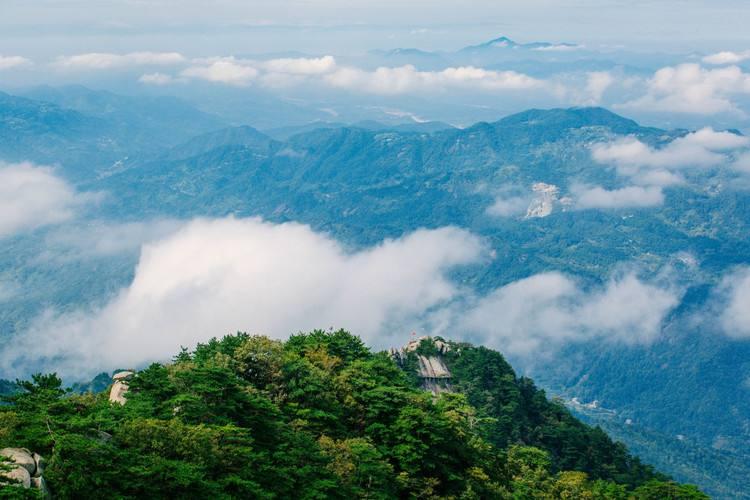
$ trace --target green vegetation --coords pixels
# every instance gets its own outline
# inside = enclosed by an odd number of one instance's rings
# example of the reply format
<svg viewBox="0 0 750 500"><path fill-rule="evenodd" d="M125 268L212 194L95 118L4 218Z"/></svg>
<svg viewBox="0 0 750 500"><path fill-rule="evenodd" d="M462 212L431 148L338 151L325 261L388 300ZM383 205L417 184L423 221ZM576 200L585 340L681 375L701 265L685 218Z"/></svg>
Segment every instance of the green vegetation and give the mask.
<svg viewBox="0 0 750 500"><path fill-rule="evenodd" d="M7 404L0 407L0 446L27 447L49 458L44 477L55 498L618 498L707 498L694 488L673 483L627 454L623 446L612 442L603 432L578 422L561 406L550 401L526 379L518 379L499 353L466 345L452 350L447 358L461 392L433 395L418 389L414 380L385 353L372 353L358 338L343 331L293 335L287 342L239 334L199 345L192 353L183 349L169 365L153 364L132 377L126 405L110 404L106 394L76 394L62 390L62 382L56 375L35 375L32 380L19 382L20 391L4 398ZM17 498L22 493L18 487L1 485L0 498Z"/></svg>

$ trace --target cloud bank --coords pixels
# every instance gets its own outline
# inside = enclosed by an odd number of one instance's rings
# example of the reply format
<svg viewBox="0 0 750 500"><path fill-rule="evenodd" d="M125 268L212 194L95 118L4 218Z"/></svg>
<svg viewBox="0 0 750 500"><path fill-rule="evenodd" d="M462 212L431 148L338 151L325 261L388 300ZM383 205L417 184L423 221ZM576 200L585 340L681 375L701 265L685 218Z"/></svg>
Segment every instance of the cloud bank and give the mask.
<svg viewBox="0 0 750 500"><path fill-rule="evenodd" d="M748 145L748 138L728 132L717 132L708 127L672 141L662 148L656 148L649 146L633 137L624 138L611 143L597 144L592 147L592 158L599 163L609 163L617 165L623 174L629 175L633 169L643 168L672 170L677 169L696 167L711 167L719 165L727 159L720 152L738 149Z"/></svg>
<svg viewBox="0 0 750 500"><path fill-rule="evenodd" d="M496 217L511 217L525 214L530 205L534 199L533 192L529 192L528 188L520 186L506 185L497 190L494 194L495 198L493 203L486 209L485 214Z"/></svg>
<svg viewBox="0 0 750 500"><path fill-rule="evenodd" d="M717 65L736 64L744 61L750 59L750 51L737 52L729 51L722 51L717 53L711 54L702 58L703 62L708 64Z"/></svg>
<svg viewBox="0 0 750 500"><path fill-rule="evenodd" d="M22 66L31 65L32 61L24 57L18 56L6 56L0 55L0 70L5 70Z"/></svg>
<svg viewBox="0 0 750 500"><path fill-rule="evenodd" d="M299 223L271 224L260 219L197 219L143 247L132 283L99 308L62 313L50 310L9 343L13 348L0 349L0 361L5 370L2 376L23 375L41 363L71 377L117 366L137 366L150 361L168 359L179 345L192 346L207 339L240 330L282 337L301 330L344 326L379 348L399 344L412 328L427 328L429 332L476 340L522 355L537 347L553 348L564 342L599 338L628 342L650 342L658 333L663 318L679 300L678 294L668 287L644 283L633 273L618 275L602 288L586 289L572 278L558 273L546 273L511 283L483 297L456 282L451 272L459 266L480 264L489 255L482 241L465 230L450 227L432 230L422 230L358 251L349 251L336 241Z"/></svg>
<svg viewBox="0 0 750 500"><path fill-rule="evenodd" d="M53 169L28 163L12 164L0 164L0 238L9 236L18 232L63 222L72 218L78 208L95 199L94 195L78 193L62 179L55 175Z"/></svg>
<svg viewBox="0 0 750 500"><path fill-rule="evenodd" d="M722 329L727 336L737 339L745 339L750 338L750 267L742 266L727 274L723 279L717 290L717 298L720 304L719 317Z"/></svg>
<svg viewBox="0 0 750 500"><path fill-rule="evenodd" d="M618 107L650 112L654 111L708 115L724 113L742 114L732 100L733 95L750 95L750 75L737 66L731 66L712 69L706 69L695 63L687 63L672 67L659 69L647 83L647 94Z"/></svg>
<svg viewBox="0 0 750 500"><path fill-rule="evenodd" d="M191 66L183 70L180 74L181 77L191 79L198 79L216 83L222 83L230 85L243 86L248 84L257 78L259 71L250 65L231 57L211 61L208 65L197 65Z"/></svg>
<svg viewBox="0 0 750 500"><path fill-rule="evenodd" d="M453 267L479 261L484 249L479 239L463 230L452 228L417 231L398 240L388 240L377 246L357 252L347 252L339 243L302 225L291 223L275 225L256 219L194 220L169 237L144 247L132 283L100 310L62 314L48 313L2 353L3 366L22 371L32 363L54 363L61 373L75 374L84 369L110 369L114 366L134 366L148 360L166 360L179 345L191 345L215 336L242 330L282 337L294 332L313 328L346 327L372 341L386 342L388 325L401 323L459 295L461 289L447 277ZM405 331L392 331L394 337L402 339Z"/></svg>
<svg viewBox="0 0 750 500"><path fill-rule="evenodd" d="M581 208L605 208L660 206L664 202L663 187L685 183L683 172L693 169L704 169L725 165L739 172L746 172L748 154L746 150L750 145L750 138L725 131L716 131L710 128L704 128L673 140L661 147L652 147L633 137L626 137L607 143L594 144L591 149L592 158L598 163L615 166L618 174L633 184L619 189L607 190L598 186L591 187L579 186L575 189L578 200L577 205Z"/></svg>
<svg viewBox="0 0 750 500"><path fill-rule="evenodd" d="M631 343L651 342L659 335L664 318L679 302L679 293L669 287L643 283L633 272L614 277L602 288L587 291L571 278L558 272L547 272L517 281L503 287L483 298L458 321L459 327L478 335L482 344L493 346L512 354L527 354L537 351L546 351L565 342L576 342L600 338Z"/></svg>
<svg viewBox="0 0 750 500"><path fill-rule="evenodd" d="M493 71L471 66L446 68L440 71L420 71L410 64L399 67L381 67L371 72L354 68L341 68L325 77L325 81L333 87L366 92L375 94L390 95L428 91L431 92L452 89L475 89L485 91L537 89L545 86L542 81L514 71Z"/></svg>
<svg viewBox="0 0 750 500"><path fill-rule="evenodd" d="M140 79L142 83L162 85L174 81L201 80L235 86L244 86L255 84L271 88L286 87L294 85L311 84L355 92L382 95L396 95L423 92L435 92L449 90L479 90L488 92L501 91L552 88L545 82L514 71L496 71L470 66L450 67L437 71L421 71L412 65L393 67L380 67L372 71L350 66L340 66L332 55L315 58L282 58L267 60L258 60L229 57L219 57L203 59L193 59L176 77L162 73L143 74ZM600 76L599 81L592 83L594 93L601 94L607 85Z"/></svg>

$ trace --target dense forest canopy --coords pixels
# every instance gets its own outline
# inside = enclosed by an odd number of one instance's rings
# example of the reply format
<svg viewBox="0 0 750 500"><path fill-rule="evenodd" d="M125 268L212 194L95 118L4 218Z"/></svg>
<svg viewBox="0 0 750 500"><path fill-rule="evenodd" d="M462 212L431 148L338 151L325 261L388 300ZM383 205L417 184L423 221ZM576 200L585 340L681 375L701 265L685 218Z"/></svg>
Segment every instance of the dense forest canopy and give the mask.
<svg viewBox="0 0 750 500"><path fill-rule="evenodd" d="M620 499L707 498L693 486L676 484L632 456L600 430L580 423L560 403L551 401L527 378L518 378L499 352L456 342L444 358L453 375L452 391L435 395L421 390L415 373L398 365L387 353L372 353L359 338L344 331L316 331L292 336L285 342L243 333L212 340L191 352L183 348L169 364L153 364L132 376L125 405L110 402L106 393L73 393L55 374L35 375L31 381L19 381L17 389L0 408L0 448L23 447L43 455L48 460L44 475L50 494L58 498L607 498ZM0 498L35 498L39 492L6 483L0 486Z"/></svg>

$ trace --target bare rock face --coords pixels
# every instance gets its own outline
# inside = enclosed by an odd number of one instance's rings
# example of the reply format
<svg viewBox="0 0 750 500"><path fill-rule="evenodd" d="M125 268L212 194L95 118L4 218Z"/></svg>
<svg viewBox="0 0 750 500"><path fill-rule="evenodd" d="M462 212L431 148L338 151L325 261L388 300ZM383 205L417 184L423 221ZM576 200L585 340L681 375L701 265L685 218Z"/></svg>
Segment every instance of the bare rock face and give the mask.
<svg viewBox="0 0 750 500"><path fill-rule="evenodd" d="M18 484L19 487L28 488L34 488L40 490L44 497L48 495L47 491L46 484L42 476L45 466L45 461L40 455L24 448L5 448L0 451L0 455L10 459L15 465L10 471L5 473L4 477Z"/></svg>
<svg viewBox="0 0 750 500"><path fill-rule="evenodd" d="M47 487L46 482L43 477L32 477L30 481L31 487L40 490L43 496L47 497L49 495L49 491Z"/></svg>
<svg viewBox="0 0 750 500"><path fill-rule="evenodd" d="M433 343L438 355L426 356L421 354L415 353L418 363L417 374L422 381L422 388L435 394L451 391L451 381L452 375L445 363L442 355L450 350L450 345L439 339L433 339L427 336L423 336L412 340L405 346L398 349L392 347L389 351L391 357L395 359L400 365L404 364L410 353L415 352L423 341L429 341Z"/></svg>
<svg viewBox="0 0 750 500"><path fill-rule="evenodd" d="M6 473L5 472L5 477L9 479L11 482L16 483L20 486L24 488L30 488L31 484L31 477L29 473L25 468L21 467L17 467Z"/></svg>
<svg viewBox="0 0 750 500"><path fill-rule="evenodd" d="M555 185L538 182L531 187L534 194L534 198L529 206L527 210L526 218L541 218L550 215L553 211L555 206L558 202L559 188Z"/></svg>
<svg viewBox="0 0 750 500"><path fill-rule="evenodd" d="M38 453L33 453L32 456L36 464L36 472L32 476L37 478L41 477L46 467L46 462Z"/></svg>
<svg viewBox="0 0 750 500"><path fill-rule="evenodd" d="M129 389L129 380L135 373L131 371L122 371L113 375L114 382L110 391L109 400L111 402L119 404L125 404L126 400L126 395Z"/></svg>
<svg viewBox="0 0 750 500"><path fill-rule="evenodd" d="M34 460L32 452L24 448L5 448L0 451L0 455L1 455L13 461L19 467L24 468L30 476L34 475L36 472L36 461Z"/></svg>

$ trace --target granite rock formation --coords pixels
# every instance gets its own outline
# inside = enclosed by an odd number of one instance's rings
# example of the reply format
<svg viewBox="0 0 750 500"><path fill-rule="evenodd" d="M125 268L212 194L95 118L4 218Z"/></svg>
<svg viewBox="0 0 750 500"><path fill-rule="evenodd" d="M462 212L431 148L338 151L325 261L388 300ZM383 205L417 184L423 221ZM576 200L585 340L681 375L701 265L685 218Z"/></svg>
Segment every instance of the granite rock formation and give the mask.
<svg viewBox="0 0 750 500"><path fill-rule="evenodd" d="M135 373L131 371L122 371L114 374L112 378L114 382L110 391L109 397L109 401L114 403L125 404L126 400L126 395L129 390L129 384L128 382Z"/></svg>
<svg viewBox="0 0 750 500"><path fill-rule="evenodd" d="M48 496L46 485L43 476L45 465L44 459L39 455L25 448L5 448L0 451L0 456L5 457L10 462L12 467L9 471L1 474L5 479L17 484L20 487L27 488L34 488L40 490L43 496Z"/></svg>
<svg viewBox="0 0 750 500"><path fill-rule="evenodd" d="M413 339L402 348L391 348L389 352L393 359L401 366L406 366L411 356L415 356L417 363L416 373L422 382L422 388L436 395L442 392L450 392L452 375L445 363L442 355L450 350L450 345L440 339L424 336ZM419 346L429 345L429 354L423 353Z"/></svg>

